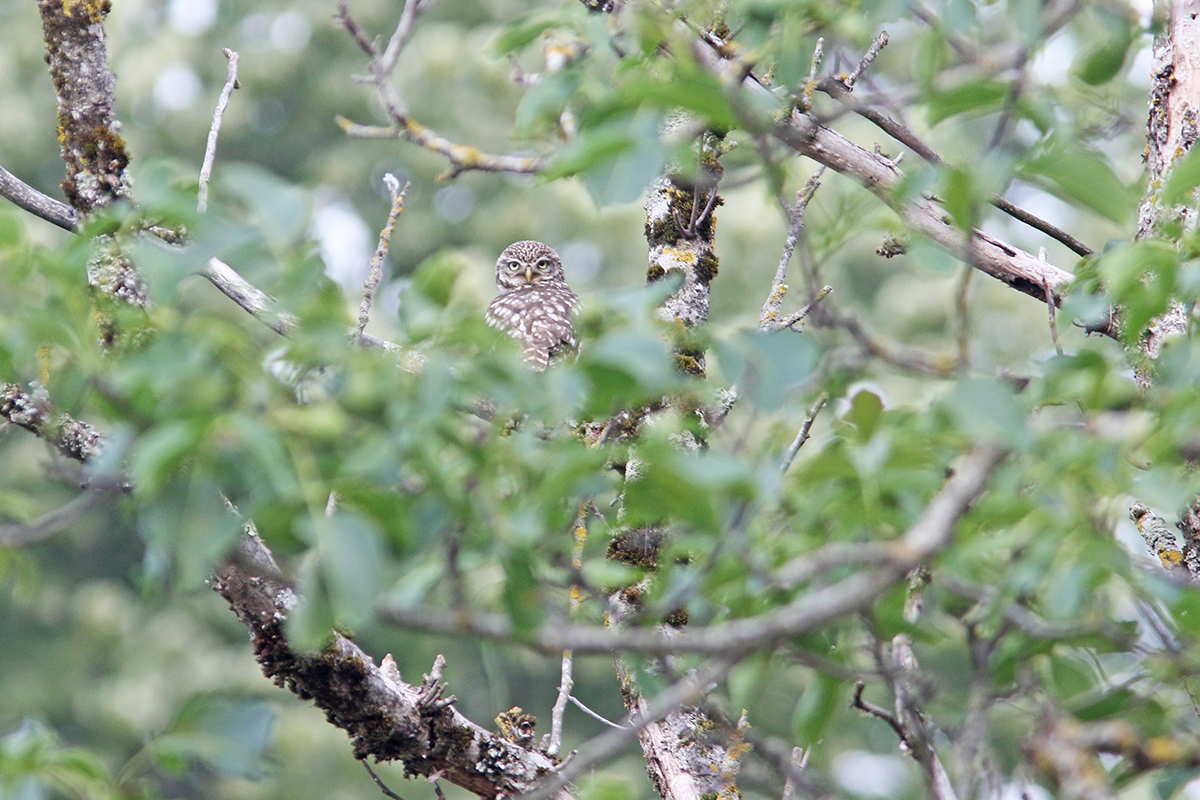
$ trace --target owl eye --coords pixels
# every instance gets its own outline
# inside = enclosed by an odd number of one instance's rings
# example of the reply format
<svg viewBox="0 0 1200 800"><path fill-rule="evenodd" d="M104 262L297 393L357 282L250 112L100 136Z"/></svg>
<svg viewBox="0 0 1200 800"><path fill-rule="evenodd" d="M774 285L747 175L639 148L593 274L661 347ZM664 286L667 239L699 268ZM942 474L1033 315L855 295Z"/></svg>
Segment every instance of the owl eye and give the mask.
<svg viewBox="0 0 1200 800"><path fill-rule="evenodd" d="M511 260L506 263L509 270L515 272L521 268L521 263L516 260Z"/></svg>
<svg viewBox="0 0 1200 800"><path fill-rule="evenodd" d="M544 269L549 266L549 258L543 257L538 259L536 265L538 269Z"/></svg>

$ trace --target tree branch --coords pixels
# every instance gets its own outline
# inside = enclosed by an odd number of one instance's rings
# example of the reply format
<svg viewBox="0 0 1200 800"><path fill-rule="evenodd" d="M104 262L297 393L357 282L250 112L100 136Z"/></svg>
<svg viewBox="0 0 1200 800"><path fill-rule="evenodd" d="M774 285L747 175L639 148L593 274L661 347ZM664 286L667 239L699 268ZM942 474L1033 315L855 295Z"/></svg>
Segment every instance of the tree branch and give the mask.
<svg viewBox="0 0 1200 800"><path fill-rule="evenodd" d="M86 462L98 456L104 445L104 438L93 426L75 419L64 413L56 413L42 390L31 393L14 384L0 384L0 415L12 423L28 430L55 447L62 455L80 462Z"/></svg>
<svg viewBox="0 0 1200 800"><path fill-rule="evenodd" d="M948 544L955 523L969 508L1005 457L1005 450L989 444L979 444L957 468L954 475L931 501L921 516L900 538L882 546L887 549L874 569L861 571L806 593L778 609L759 616L684 630L667 636L657 630L631 629L616 631L604 627L553 623L545 624L524 635L518 635L506 615L485 612L415 607L383 606L377 610L384 621L406 628L516 642L549 655L569 648L578 654L623 652L656 655L691 653L722 655L740 652L816 629L847 614L859 612L901 580L912 568Z"/></svg>
<svg viewBox="0 0 1200 800"><path fill-rule="evenodd" d="M238 559L219 569L210 582L250 632L256 658L265 675L301 697L312 699L331 722L349 733L356 758L402 762L409 773L444 779L484 797L515 796L530 789L556 765L540 752L523 748L473 723L455 709L453 696L443 698L444 686L440 679L443 661L439 655L431 672L419 686L404 683L390 656L379 666L348 638L336 633L332 644L319 653L306 653L291 648L285 623L298 598L290 588L278 580L272 569L252 569L245 559ZM568 794L557 789L543 796L567 798ZM255 537L251 537L254 549L267 549Z"/></svg>
<svg viewBox="0 0 1200 800"><path fill-rule="evenodd" d="M234 89L239 87L237 72L239 56L237 52L227 48L222 51L228 60L227 77L214 112L199 178L198 201L197 208L200 213L206 213L209 181L214 163L218 136L224 112Z"/></svg>

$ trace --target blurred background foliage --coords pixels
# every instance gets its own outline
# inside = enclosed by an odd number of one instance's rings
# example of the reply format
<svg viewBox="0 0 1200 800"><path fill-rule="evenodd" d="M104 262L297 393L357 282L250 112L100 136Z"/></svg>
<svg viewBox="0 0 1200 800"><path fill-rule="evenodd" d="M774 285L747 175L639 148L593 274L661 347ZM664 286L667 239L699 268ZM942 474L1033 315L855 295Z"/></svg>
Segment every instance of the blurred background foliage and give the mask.
<svg viewBox="0 0 1200 800"><path fill-rule="evenodd" d="M642 434L643 479L626 496L626 522L673 518L668 566L647 597L647 618L687 604L694 625L763 613L808 588L774 584L771 570L826 542L886 541L909 527L973 439L998 439L1017 450L935 569L987 592L983 601L934 582L919 626L902 619L903 592L888 593L872 612L743 660L713 699L735 718L744 707L758 736L814 748L810 770L833 791L852 796L923 797L921 778L884 724L847 709L855 677L874 670L869 642L910 630L933 687L928 712L947 731L959 723L978 680L1007 701L994 708L989 734L1001 772L1022 781L1021 746L1047 701L1083 719L1123 718L1145 735L1197 728L1183 684L1195 658L1166 650L1150 619L1191 642L1200 632L1194 597L1155 572L1125 515L1130 494L1169 512L1189 497L1180 448L1200 426L1191 343L1179 343L1161 360L1155 389L1137 396L1121 346L1070 325L1104 310L1089 291L1100 281L1141 320L1198 283L1191 257L1130 240L1140 183L1152 19L1122 3L1091 4L1046 41L1033 3L745 0L720 4L740 42L785 89L803 83L818 35L825 37L824 73L849 72L881 28L892 38L858 89L889 100L948 163L940 169L905 159L909 192L934 191L957 217L1069 269L1076 257L985 204L996 191L1105 252L1080 268L1090 278L1059 315L1057 355L1041 304L979 274L968 283L970 370L909 369L866 356L846 333L826 327L762 338L755 329L789 224L775 196L793 197L815 166L791 157L766 168L751 136L732 129L719 210L707 388L676 377L652 314L664 291L645 284L644 188L675 153L656 133L675 105L724 124L731 110L719 87L655 49L673 34L650 4L637 11L624 58L609 49L607 21L574 2L441 0L421 19L396 75L415 118L453 140L491 151L555 155L552 179L469 173L445 182L445 159L399 141L346 139L334 118L381 123L357 46L334 25L331 1L116 0L106 26L122 129L133 155L135 214L186 226L192 239L183 252L142 240L134 249L155 298L145 342L101 355L83 280L88 244L8 206L0 207L0 381L43 382L57 406L100 427L113 444L85 473L18 428L0 430L0 521L26 522L69 501L83 480L129 474L137 491L108 499L43 544L0 551L0 795L15 797L375 797L341 732L257 673L241 626L202 581L240 529L220 496L253 520L308 598L293 622L298 641L318 643L332 624L348 627L376 658L390 651L412 681L442 652L462 712L482 723L518 703L548 722L559 662L486 642L396 631L373 620L374 602L460 604L505 610L522 630L566 605L572 522L579 502L593 498L607 518L592 523L583 572L595 588L636 577L604 560L624 450L581 446L563 427L677 392L707 403L713 388L739 381L744 397L699 456L675 447L696 425L687 414L666 415ZM828 173L810 208L787 303L801 306L806 272L835 287L828 302L934 367L955 363L962 265L922 241L890 261L873 253L887 235L902 235L896 217L855 182ZM498 251L524 237L555 246L585 304L581 360L534 376L482 321ZM0 0L0 164L49 195L61 197L54 101L34 3ZM411 183L369 332L404 345L405 356L355 351L344 337L388 201L381 179L388 171ZM211 254L223 258L301 319L297 335L285 342L194 274ZM225 76L224 46L240 51L240 86L224 119L208 215L194 213L194 191L213 105ZM611 719L623 713L610 658L578 658L576 695ZM586 797L652 797L638 752L582 783ZM512 54L526 71L542 71L544 47L587 39L588 56L527 91L510 78ZM1005 608L1019 601L1075 633L1045 640L1005 624ZM1028 47L1024 93L1008 108L1013 76L969 55ZM819 391L831 397L793 468L781 478L779 460ZM349 8L363 28L387 37L400 11L397 2L356 0ZM778 796L778 778L751 757L743 774L746 797ZM566 750L603 730L599 722L569 711ZM581 120L578 141L556 145L556 119L568 102ZM986 670L970 663L968 632L1000 643ZM832 124L869 149L883 134L845 115ZM406 798L433 797L433 788L380 770ZM1186 771L1148 789L1166 797L1192 777ZM468 413L483 398L499 409L490 423ZM324 516L330 490L341 497L340 514ZM680 4L700 20L714 3ZM988 147L1003 114L1012 130ZM530 421L498 435L520 413Z"/></svg>

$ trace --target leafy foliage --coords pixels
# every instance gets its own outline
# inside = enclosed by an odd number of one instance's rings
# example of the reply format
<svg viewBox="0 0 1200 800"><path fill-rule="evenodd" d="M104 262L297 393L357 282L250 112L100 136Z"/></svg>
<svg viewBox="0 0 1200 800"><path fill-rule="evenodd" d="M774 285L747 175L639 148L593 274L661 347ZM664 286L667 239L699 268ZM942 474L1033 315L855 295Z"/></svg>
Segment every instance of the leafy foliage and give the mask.
<svg viewBox="0 0 1200 800"><path fill-rule="evenodd" d="M0 514L25 523L68 501L81 481L129 480L130 491L73 520L57 539L0 552L6 602L1 607L0 794L21 797L168 796L180 781L199 797L317 797L348 785L370 791L337 733L255 675L241 632L202 584L250 519L304 597L289 622L296 643L318 648L335 627L417 676L444 650L463 713L482 721L515 703L547 713L558 663L522 649L385 629L373 612L381 604L503 613L520 637L561 616L578 581L587 595L576 620L601 624L606 592L644 580L636 625L653 627L682 607L693 627L763 618L861 571L917 523L975 442L994 441L1013 452L932 562L919 618L905 611L913 593L896 584L863 611L743 653L709 701L733 720L745 709L762 755L779 742L810 748L813 780L855 794L846 759L870 755L900 769L874 769L889 797L925 796L888 725L849 707L859 680L870 703L893 706L885 652L897 635L910 638L921 669L924 714L954 747L968 729L1000 783L1052 782L1025 757L1033 730L1053 713L1079 724L1120 721L1141 741L1195 737L1188 687L1200 625L1194 590L1174 584L1144 552L1125 516L1130 495L1167 510L1186 501L1199 405L1192 339L1170 343L1146 392L1135 391L1120 344L1072 329L1063 318L1095 319L1109 298L1122 308L1124 345L1135 347L1147 323L1197 284L1193 252L1164 240L1110 246L1085 263L1058 319L1061 354L1052 350L1042 306L980 277L956 307L957 272L921 246L882 267L870 253L898 224L857 183L830 177L810 207L788 301L829 282L837 309L902 345L869 348L814 312L807 332L759 333L755 321L788 227L772 195L799 187L812 169L765 144L758 123L796 103L818 34L825 37L826 73L850 70L878 30L907 16L897 3L731 2L720 20L707 2L684 3L674 17L640 4L623 31L574 4L443 3L418 26L402 81L416 116L484 148L531 147L551 156L538 184L473 174L439 187L436 157L391 143L342 141L333 113L370 113L354 93L352 43L324 31L325 5L225 5L206 41L298 14L312 33L303 57L242 54L251 107L225 131L208 214L196 215L191 172L209 110L131 106L131 137L146 156L136 175L137 207L115 208L88 224L125 242L149 284L155 306L124 321L146 335L101 355L85 281L89 242L57 233L9 208L0 212L0 380L41 385L58 409L99 426L109 444L101 460L74 470L18 429L4 431ZM937 170L905 162L911 197L935 189L959 227L997 225L986 202L998 190L1063 204L1064 223L1092 242L1128 238L1139 133L1116 124L1145 103L1128 76L1139 33L1124 17L1089 8L1055 36L1102 44L1081 52L1061 82L1043 65L1022 86L962 54L1019 40L1031 63L1050 46L1028 2L938 4L931 27L902 31L863 80L911 87L918 133L948 158ZM692 158L690 145L659 136L683 111L692 125L724 136L725 200L717 227L723 270L714 283L707 384L676 372L670 330L655 311L676 283L644 284L639 196L663 167ZM580 359L536 374L483 321L490 261L506 241L538 235L599 269L568 276L585 296ZM384 205L370 187L387 170L413 180L371 327L399 350L359 349L347 334L358 297L338 283L316 224L337 192L375 225ZM284 340L217 294L197 273L214 256L230 262L298 320ZM729 25L766 87L753 93L715 75L692 55L697 29ZM171 32L149 18L113 26L118 81L138 84L121 58L164 66ZM670 527L655 571L606 560L610 536L636 525ZM523 92L505 83L503 55L540 71L540 50L567 37L586 37L581 57ZM621 713L608 658L579 659L577 694L615 718ZM634 758L579 786L585 798L650 796ZM779 469L790 443L821 392L830 398L790 469ZM705 415L715 388L736 385L741 399L715 431ZM1190 157L1167 184L1166 202L1185 202L1197 182ZM1153 772L1160 797L1174 796L1194 774L1185 766ZM571 568L574 520L593 505L580 573ZM633 659L644 692L667 684L658 662ZM568 749L600 732L599 722L568 716ZM149 223L188 231L185 245L167 245L139 232ZM971 338L961 369L945 368L959 326ZM364 23L386 31L395 8L363 8ZM1129 757L1110 771L1131 785L1145 767ZM632 439L621 412L656 410ZM450 189L465 190L474 210L456 221ZM564 110L574 115L578 134L558 145ZM987 144L1001 117L1014 133L994 149ZM272 135L262 117L274 109L291 123ZM745 796L778 796L778 787L746 782ZM702 661L681 655L679 673Z"/></svg>

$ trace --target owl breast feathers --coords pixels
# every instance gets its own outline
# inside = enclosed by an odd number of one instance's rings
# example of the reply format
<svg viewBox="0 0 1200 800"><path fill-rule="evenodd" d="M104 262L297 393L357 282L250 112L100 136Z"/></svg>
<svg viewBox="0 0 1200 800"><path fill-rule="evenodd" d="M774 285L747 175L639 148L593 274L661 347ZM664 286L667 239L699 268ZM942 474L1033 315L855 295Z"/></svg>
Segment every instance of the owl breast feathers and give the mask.
<svg viewBox="0 0 1200 800"><path fill-rule="evenodd" d="M511 245L503 251L496 264L497 283L500 293L488 307L486 315L489 325L504 331L524 345L524 357L533 370L543 371L555 355L576 350L577 342L571 315L577 308L579 299L566 283L562 265L557 253L547 245L534 241L520 241Z"/></svg>

